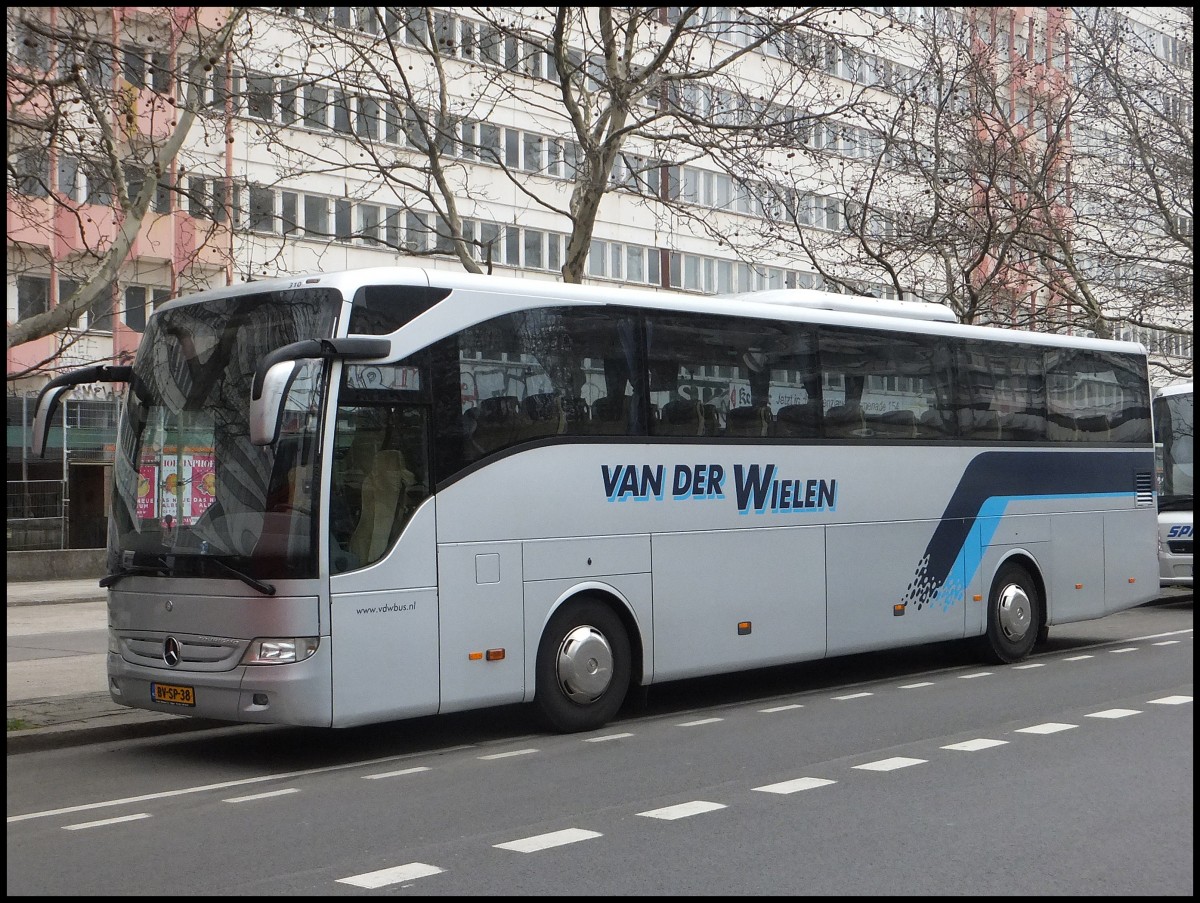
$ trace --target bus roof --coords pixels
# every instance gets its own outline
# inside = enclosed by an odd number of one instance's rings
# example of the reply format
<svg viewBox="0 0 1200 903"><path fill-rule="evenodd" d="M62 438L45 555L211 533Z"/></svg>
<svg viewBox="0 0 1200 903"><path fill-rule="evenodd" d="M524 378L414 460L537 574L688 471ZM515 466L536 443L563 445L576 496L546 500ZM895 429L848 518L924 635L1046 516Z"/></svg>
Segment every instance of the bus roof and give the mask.
<svg viewBox="0 0 1200 903"><path fill-rule="evenodd" d="M732 301L740 300L826 310L852 312L954 323L957 319L952 311L945 305L926 302L882 299L872 297L847 295L815 290L787 289L745 293L723 296Z"/></svg>
<svg viewBox="0 0 1200 903"><path fill-rule="evenodd" d="M948 307L924 302L906 302L851 296L806 289L770 290L729 295L700 295L648 287L569 284L550 278L528 278L474 274L461 271L395 266L312 273L251 282L191 294L169 302L163 308L218 298L236 297L261 292L323 287L338 289L348 299L363 284L428 286L509 296L511 302L480 313L481 319L528 306L561 303L619 305L671 311L688 311L911 332L929 335L974 336L986 341L1019 342L1055 347L1082 347L1145 354L1147 349L1139 343L958 323Z"/></svg>
<svg viewBox="0 0 1200 903"><path fill-rule="evenodd" d="M1190 395L1193 391L1193 382L1187 382L1185 383L1179 383L1157 389L1154 394L1156 398L1183 395Z"/></svg>

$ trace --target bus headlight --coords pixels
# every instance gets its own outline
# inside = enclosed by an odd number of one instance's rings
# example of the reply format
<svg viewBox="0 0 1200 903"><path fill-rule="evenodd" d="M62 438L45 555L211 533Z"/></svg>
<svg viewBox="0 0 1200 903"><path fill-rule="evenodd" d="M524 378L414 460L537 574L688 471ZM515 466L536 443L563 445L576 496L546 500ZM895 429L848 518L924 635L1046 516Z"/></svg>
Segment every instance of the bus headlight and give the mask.
<svg viewBox="0 0 1200 903"><path fill-rule="evenodd" d="M315 653L319 645L319 637L297 637L295 638L259 638L252 641L242 659L242 664L257 665L295 663L306 659Z"/></svg>

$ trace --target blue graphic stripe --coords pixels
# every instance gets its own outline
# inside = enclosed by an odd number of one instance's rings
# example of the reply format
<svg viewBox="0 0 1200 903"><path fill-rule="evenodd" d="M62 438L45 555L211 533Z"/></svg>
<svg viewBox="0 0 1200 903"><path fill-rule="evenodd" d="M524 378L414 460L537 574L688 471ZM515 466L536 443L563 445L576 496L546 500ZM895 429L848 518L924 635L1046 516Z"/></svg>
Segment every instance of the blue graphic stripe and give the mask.
<svg viewBox="0 0 1200 903"><path fill-rule="evenodd" d="M979 455L967 466L918 565L902 602L920 607L936 601L947 607L959 599L979 568L982 552L1011 502L1073 498L1135 497L1135 474L1153 470L1152 452L1140 452L989 452Z"/></svg>

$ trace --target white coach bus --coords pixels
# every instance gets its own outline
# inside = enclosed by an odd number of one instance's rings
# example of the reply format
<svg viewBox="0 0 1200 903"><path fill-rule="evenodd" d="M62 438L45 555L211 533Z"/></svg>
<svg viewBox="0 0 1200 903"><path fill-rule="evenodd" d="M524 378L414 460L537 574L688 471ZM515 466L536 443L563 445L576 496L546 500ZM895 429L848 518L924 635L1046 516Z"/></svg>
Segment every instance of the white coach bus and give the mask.
<svg viewBox="0 0 1200 903"><path fill-rule="evenodd" d="M1193 546L1194 536L1193 505L1194 453L1193 384L1189 382L1160 389L1154 396L1153 410L1158 479L1158 543L1161 586L1193 586Z"/></svg>
<svg viewBox="0 0 1200 903"><path fill-rule="evenodd" d="M405 269L370 269L240 285L167 302L152 315L133 365L89 368L53 380L39 399L40 443L60 393L92 380L129 383L116 454L109 550L109 693L123 705L232 721L340 727L513 703L532 703L554 731L594 730L614 717L632 686L937 641L964 640L998 663L1021 661L1052 625L1101 617L1157 596L1153 448L1146 354L1141 345L959 325L943 308L801 291L706 297Z"/></svg>

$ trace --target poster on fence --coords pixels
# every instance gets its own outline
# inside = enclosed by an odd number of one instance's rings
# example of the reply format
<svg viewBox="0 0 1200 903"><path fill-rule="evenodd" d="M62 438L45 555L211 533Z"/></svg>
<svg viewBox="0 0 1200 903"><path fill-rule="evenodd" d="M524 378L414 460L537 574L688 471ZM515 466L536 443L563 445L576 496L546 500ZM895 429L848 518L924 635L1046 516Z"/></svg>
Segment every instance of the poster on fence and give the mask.
<svg viewBox="0 0 1200 903"><path fill-rule="evenodd" d="M168 455L164 454L158 476L161 489L160 517L165 517L169 514L177 523L178 519L178 494L179 486L178 461L174 454Z"/></svg>
<svg viewBox="0 0 1200 903"><path fill-rule="evenodd" d="M137 517L142 520L151 520L156 517L159 494L158 477L158 468L152 463L143 462L139 468L137 496Z"/></svg>
<svg viewBox="0 0 1200 903"><path fill-rule="evenodd" d="M191 526L215 500L215 484L214 459L210 450L184 452L183 469L187 481L185 485L185 507L183 523Z"/></svg>

